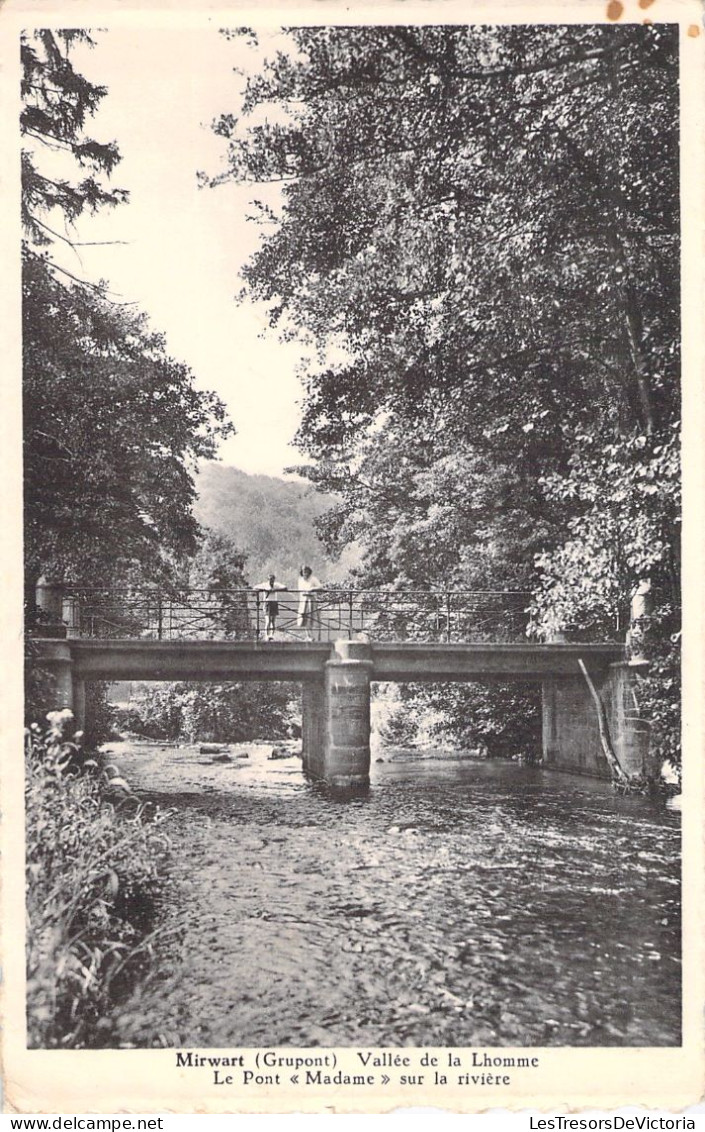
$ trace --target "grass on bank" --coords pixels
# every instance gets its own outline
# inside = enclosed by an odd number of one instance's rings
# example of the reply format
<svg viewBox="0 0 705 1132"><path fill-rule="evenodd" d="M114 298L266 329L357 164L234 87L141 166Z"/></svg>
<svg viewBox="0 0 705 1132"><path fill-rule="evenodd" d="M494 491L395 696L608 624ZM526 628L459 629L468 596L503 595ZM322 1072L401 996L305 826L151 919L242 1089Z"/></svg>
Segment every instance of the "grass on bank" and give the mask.
<svg viewBox="0 0 705 1132"><path fill-rule="evenodd" d="M26 732L27 997L28 1047L33 1048L104 1048L119 1045L119 1007L141 983L155 973L156 943L162 941L168 925L163 919L161 905L163 881L170 848L166 827L168 815L142 803L113 765L101 765L81 752L81 733L71 736L72 712L49 712L44 733L35 723Z"/></svg>

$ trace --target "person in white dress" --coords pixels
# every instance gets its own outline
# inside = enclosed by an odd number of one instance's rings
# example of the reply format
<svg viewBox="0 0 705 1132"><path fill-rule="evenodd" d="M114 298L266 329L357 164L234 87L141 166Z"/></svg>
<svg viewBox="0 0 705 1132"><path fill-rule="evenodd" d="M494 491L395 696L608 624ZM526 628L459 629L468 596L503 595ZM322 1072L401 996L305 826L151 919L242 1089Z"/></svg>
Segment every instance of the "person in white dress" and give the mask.
<svg viewBox="0 0 705 1132"><path fill-rule="evenodd" d="M299 600L297 625L305 631L305 639L311 641L316 608L315 593L322 588L320 582L313 574L310 566L302 566L298 582Z"/></svg>

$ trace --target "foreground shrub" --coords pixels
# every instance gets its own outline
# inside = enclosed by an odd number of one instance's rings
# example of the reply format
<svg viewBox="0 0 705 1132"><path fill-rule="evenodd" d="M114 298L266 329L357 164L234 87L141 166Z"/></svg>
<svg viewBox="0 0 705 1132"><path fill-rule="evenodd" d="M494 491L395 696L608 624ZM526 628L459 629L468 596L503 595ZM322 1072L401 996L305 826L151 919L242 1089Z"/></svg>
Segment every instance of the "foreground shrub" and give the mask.
<svg viewBox="0 0 705 1132"><path fill-rule="evenodd" d="M166 813L149 813L112 766L101 770L93 759L83 757L79 743L81 736L67 737L73 718L70 711L49 713L49 729L43 734L36 723L26 733L27 998L28 1045L34 1048L94 1048L114 1044L114 1010L147 974L154 957L155 942L165 928L159 921L160 874L166 862L169 845L164 828Z"/></svg>

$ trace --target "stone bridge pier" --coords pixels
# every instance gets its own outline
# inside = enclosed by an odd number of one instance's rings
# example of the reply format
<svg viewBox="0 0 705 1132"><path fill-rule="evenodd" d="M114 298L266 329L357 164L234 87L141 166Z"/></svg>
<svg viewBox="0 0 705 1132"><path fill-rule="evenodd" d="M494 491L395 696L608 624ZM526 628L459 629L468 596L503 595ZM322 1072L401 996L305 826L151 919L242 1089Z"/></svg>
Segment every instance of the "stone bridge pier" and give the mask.
<svg viewBox="0 0 705 1132"><path fill-rule="evenodd" d="M339 640L335 642L333 656L325 662L323 678L304 683L302 696L303 718L302 739L304 771L336 788L366 787L369 783L370 755L370 683L374 665L370 646L367 642Z"/></svg>
<svg viewBox="0 0 705 1132"><path fill-rule="evenodd" d="M74 714L75 730L84 730L86 719L86 692L85 681L76 671L69 642L63 639L42 640L41 666L53 679L53 698L48 707L52 710L71 709Z"/></svg>

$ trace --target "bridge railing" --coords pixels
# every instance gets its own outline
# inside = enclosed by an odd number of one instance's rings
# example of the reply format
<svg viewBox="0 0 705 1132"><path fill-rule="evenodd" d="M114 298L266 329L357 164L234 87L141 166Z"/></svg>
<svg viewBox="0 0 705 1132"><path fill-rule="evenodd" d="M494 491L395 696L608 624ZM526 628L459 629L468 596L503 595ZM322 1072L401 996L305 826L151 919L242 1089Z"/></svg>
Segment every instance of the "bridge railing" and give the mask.
<svg viewBox="0 0 705 1132"><path fill-rule="evenodd" d="M480 591L458 590L434 591L362 589L332 587L313 592L311 625L302 626L299 615L300 594L294 590L277 591L276 640L329 640L366 634L373 640L402 641L499 641L526 640L528 593L521 591ZM192 588L183 590L78 588L62 586L61 618L70 637L172 640L185 639L265 639L267 634L266 594L257 590L216 588Z"/></svg>

